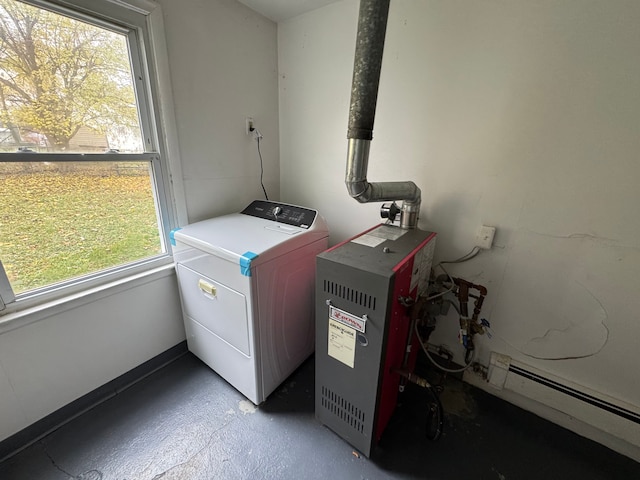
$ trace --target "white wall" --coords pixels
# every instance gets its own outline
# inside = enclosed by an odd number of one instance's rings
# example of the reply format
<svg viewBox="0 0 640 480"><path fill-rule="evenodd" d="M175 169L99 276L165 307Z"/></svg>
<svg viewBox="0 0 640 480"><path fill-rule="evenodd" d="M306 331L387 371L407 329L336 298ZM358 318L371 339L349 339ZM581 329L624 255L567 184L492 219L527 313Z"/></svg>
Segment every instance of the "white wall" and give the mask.
<svg viewBox="0 0 640 480"><path fill-rule="evenodd" d="M262 195L259 179L260 168L255 142L244 133L246 115L252 115L264 136L262 146L267 190L274 199L279 198L277 74L276 25L233 0L162 0L172 86L189 221L238 210ZM0 441L179 343L185 339L175 276L171 269L151 278L114 288L60 308L37 311L10 325L0 323Z"/></svg>
<svg viewBox="0 0 640 480"><path fill-rule="evenodd" d="M486 0L404 0L391 3L368 180L412 180L422 189L421 228L438 232L437 260L457 258L473 248L475 231L482 224L497 226L496 247L467 263L450 269L452 273L488 287L489 293L482 313L492 324L494 337L479 339L480 360L486 364L492 350L640 408L640 385L635 367L639 362L640 312L640 223L638 219L640 164L640 89L640 3L621 0L510 1ZM358 5L357 0L346 0L278 24L282 201L317 207L327 218L334 243L377 223L378 205L361 205L349 197L344 186L347 120ZM434 340L455 346L456 320L440 323Z"/></svg>
<svg viewBox="0 0 640 480"><path fill-rule="evenodd" d="M0 325L0 441L69 403L132 369L184 340L185 334L181 319L175 276L174 272L165 270L151 277L134 283L122 284L77 301L34 312L18 321Z"/></svg>
<svg viewBox="0 0 640 480"><path fill-rule="evenodd" d="M239 211L256 198L264 198L260 182L260 166L256 140L245 134L245 116L252 116L263 137L260 145L264 164L264 183L270 199L277 201L279 194L277 50L276 24L233 0L192 0L184 1L160 0L163 9L177 125L189 223L214 216Z"/></svg>

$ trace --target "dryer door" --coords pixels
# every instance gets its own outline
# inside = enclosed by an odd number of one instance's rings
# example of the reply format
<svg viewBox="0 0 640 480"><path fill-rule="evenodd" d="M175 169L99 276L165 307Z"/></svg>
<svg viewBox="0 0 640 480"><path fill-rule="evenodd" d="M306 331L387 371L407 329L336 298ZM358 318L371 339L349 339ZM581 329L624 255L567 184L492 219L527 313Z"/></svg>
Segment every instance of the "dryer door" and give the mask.
<svg viewBox="0 0 640 480"><path fill-rule="evenodd" d="M185 315L193 320L227 343L247 356L251 356L248 319L245 295L226 286L181 264L177 264L177 270L184 311Z"/></svg>

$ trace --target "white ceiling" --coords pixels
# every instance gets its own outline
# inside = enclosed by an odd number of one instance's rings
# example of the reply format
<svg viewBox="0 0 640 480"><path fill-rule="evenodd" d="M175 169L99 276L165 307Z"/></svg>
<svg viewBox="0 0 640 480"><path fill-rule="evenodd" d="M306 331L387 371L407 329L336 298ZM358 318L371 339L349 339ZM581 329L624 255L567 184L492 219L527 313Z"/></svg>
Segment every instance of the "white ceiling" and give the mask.
<svg viewBox="0 0 640 480"><path fill-rule="evenodd" d="M239 2L260 13L275 22L278 22L324 6L335 2L338 0L238 0Z"/></svg>

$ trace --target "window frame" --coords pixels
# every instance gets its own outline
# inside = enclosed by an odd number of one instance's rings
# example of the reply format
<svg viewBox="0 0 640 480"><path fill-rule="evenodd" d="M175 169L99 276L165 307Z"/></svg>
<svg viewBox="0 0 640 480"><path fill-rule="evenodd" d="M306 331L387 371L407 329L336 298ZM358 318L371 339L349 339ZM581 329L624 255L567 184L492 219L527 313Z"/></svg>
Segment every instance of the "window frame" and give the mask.
<svg viewBox="0 0 640 480"><path fill-rule="evenodd" d="M173 263L169 234L172 228L186 220L186 211L181 183L172 182L172 177L181 178L180 160L178 151L162 15L159 5L148 0L20 0L33 6L47 9L127 35L137 103L141 125L144 153L122 154L108 152L95 154L69 153L64 154L19 152L13 153L0 153L0 162L51 162L56 163L69 161L118 162L142 161L150 163L160 238L163 253L148 258L109 268L16 295L10 285L0 259L0 321L4 315L35 306L53 300L87 291Z"/></svg>

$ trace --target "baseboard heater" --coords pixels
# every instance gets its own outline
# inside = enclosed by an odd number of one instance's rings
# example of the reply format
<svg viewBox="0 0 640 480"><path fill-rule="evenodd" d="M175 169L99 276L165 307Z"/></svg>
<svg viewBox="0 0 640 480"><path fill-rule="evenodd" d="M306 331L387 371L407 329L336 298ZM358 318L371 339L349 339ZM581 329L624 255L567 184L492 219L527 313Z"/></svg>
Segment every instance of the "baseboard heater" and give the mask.
<svg viewBox="0 0 640 480"><path fill-rule="evenodd" d="M640 407L609 395L603 392L591 390L587 387L559 377L513 359L507 355L491 352L486 378L467 370L463 377L465 381L583 436L591 439L635 460L640 462Z"/></svg>
<svg viewBox="0 0 640 480"><path fill-rule="evenodd" d="M601 409L625 419L640 425L640 414L621 407L612 403L606 401L567 386L517 366L509 365L509 371L515 374L552 389L565 394L582 401L590 405Z"/></svg>

